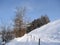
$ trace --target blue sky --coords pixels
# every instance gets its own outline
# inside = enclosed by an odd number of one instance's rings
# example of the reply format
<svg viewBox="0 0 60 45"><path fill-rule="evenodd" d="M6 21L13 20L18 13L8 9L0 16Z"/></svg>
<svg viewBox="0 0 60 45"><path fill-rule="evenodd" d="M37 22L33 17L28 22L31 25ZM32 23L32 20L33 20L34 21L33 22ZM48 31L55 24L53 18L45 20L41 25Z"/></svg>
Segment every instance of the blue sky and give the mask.
<svg viewBox="0 0 60 45"><path fill-rule="evenodd" d="M26 15L28 18L27 19L31 21L35 19L40 17L42 15L46 15L44 14L48 15L48 16L52 22L53 21L59 19L60 19L60 0L0 0L0 26L1 24L6 25L10 25L11 24L16 13L15 14L16 8L16 7L20 7L25 6L27 7Z"/></svg>

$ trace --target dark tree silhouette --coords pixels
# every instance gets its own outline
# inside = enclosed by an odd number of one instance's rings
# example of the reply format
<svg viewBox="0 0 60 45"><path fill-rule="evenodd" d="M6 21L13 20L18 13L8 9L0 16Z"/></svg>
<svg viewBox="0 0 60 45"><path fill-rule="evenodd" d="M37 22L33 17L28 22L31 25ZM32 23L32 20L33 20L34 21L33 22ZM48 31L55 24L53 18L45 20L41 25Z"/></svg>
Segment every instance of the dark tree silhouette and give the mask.
<svg viewBox="0 0 60 45"><path fill-rule="evenodd" d="M43 16L40 17L42 18L34 19L36 20L32 21L32 24L31 22L29 27L26 27L28 28L27 33L33 30L34 29L35 29L42 26L43 25L44 25L50 22L50 21L47 15Z"/></svg>

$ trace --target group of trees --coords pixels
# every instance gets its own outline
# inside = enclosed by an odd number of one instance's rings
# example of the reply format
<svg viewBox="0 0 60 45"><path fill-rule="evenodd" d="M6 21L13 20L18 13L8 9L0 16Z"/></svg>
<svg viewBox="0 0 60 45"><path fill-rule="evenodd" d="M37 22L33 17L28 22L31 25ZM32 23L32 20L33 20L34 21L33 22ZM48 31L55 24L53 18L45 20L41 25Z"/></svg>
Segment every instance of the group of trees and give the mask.
<svg viewBox="0 0 60 45"><path fill-rule="evenodd" d="M8 42L9 41L15 37L20 37L24 35L26 33L28 33L34 29L35 29L41 26L50 22L50 21L47 15L43 16L39 17L41 18L36 19L33 21L29 23L24 22L25 13L26 9L24 8L18 8L16 12L16 15L13 22L14 22L13 29L12 30L14 31L9 31L12 29L10 29L7 27L8 28L2 27L2 38L3 40L2 41ZM7 30L7 31L6 32L6 30Z"/></svg>
<svg viewBox="0 0 60 45"><path fill-rule="evenodd" d="M28 33L34 29L35 29L41 26L50 22L50 21L47 15L41 16L40 18L36 19L35 20L31 22L26 24L24 21L24 18L26 9L24 8L20 9L22 8L19 8L16 13L16 16L14 22L15 26L14 24L14 32L16 37L21 37L22 36L26 33Z"/></svg>
<svg viewBox="0 0 60 45"><path fill-rule="evenodd" d="M39 17L41 18L36 19L30 23L30 26L26 28L28 29L27 32L28 33L33 30L37 28L50 22L50 21L47 15L43 16Z"/></svg>

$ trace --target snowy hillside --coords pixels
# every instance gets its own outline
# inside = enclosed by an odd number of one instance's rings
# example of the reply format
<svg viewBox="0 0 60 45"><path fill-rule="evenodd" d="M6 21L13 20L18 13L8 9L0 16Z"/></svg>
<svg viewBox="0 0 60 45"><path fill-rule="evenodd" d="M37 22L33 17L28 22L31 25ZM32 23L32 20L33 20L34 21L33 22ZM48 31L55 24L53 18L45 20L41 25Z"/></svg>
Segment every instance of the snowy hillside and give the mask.
<svg viewBox="0 0 60 45"><path fill-rule="evenodd" d="M49 23L50 24L45 25L40 28L36 29L33 31L28 34L30 35L34 35L32 36L38 37L42 40L40 41L49 42L60 42L60 20L57 20L57 21Z"/></svg>
<svg viewBox="0 0 60 45"><path fill-rule="evenodd" d="M26 34L22 37L16 38L14 39L10 42L5 45L38 45L39 41L39 37L41 41L40 40L41 45L60 45L60 20L58 20L53 22L52 22L45 25L32 31L28 34Z"/></svg>

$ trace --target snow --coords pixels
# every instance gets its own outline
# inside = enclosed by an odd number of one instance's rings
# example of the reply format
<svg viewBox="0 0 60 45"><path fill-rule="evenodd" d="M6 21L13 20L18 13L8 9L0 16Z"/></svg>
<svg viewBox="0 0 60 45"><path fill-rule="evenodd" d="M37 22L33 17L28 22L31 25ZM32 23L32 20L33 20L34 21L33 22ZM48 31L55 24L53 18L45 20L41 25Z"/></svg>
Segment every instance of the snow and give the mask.
<svg viewBox="0 0 60 45"><path fill-rule="evenodd" d="M49 42L55 42L60 43L60 28L59 30L60 26L60 20L56 20L58 21L55 21L43 26L40 28L36 29L33 31L28 34L30 35L34 35L32 36L38 37L42 40L40 41Z"/></svg>
<svg viewBox="0 0 60 45"><path fill-rule="evenodd" d="M16 38L14 39L10 42L5 45L33 45L31 44L37 45L37 41L34 41L34 39L32 37L27 34L26 34L22 37Z"/></svg>
<svg viewBox="0 0 60 45"><path fill-rule="evenodd" d="M40 41L41 45L60 45L60 20L55 20L57 21L51 22L41 27L34 30L27 34L26 34L22 37L16 38L11 41L5 45L38 45L38 43L40 38Z"/></svg>
<svg viewBox="0 0 60 45"><path fill-rule="evenodd" d="M39 37L42 41L47 42L60 42L60 35L59 37L60 33L60 28L59 30L60 26L60 20L54 22L52 22L48 24L43 26L40 28L36 29L28 34L31 35L32 35L36 37Z"/></svg>

